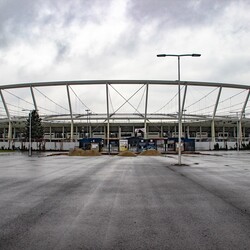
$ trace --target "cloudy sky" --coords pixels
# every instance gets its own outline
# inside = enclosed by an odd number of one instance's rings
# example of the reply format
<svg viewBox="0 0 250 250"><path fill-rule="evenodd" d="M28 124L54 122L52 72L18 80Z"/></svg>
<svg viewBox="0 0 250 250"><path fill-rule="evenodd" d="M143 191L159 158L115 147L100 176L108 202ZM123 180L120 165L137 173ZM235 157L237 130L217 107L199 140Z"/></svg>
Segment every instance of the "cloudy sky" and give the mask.
<svg viewBox="0 0 250 250"><path fill-rule="evenodd" d="M250 72L250 0L59 0L0 0L0 85L36 82L76 80L111 80L115 79L128 80L177 80L177 58L171 57L159 58L155 56L160 53L173 54L201 53L201 57L182 57L181 62L181 80L212 82L235 83L249 86ZM76 87L70 89L74 113L83 113L87 107L93 112L101 112L106 106L105 86L96 86L92 88L80 88ZM41 93L39 89L34 89L40 112L50 110L60 113L68 112L67 93L64 85L61 89L52 87ZM150 86L149 105L149 112L177 113L177 87L165 89ZM214 93L211 88L203 89L190 87L185 108L190 112L211 113L217 96L218 88ZM32 109L33 105L29 89L23 92L3 92L10 111L15 115L19 115L23 109ZM221 104L220 113L240 112L246 98L247 90L240 95L223 91L221 98ZM133 107L128 103L123 107L124 112L133 111L138 107L140 112L144 112L145 89L142 88L135 98L131 99ZM110 88L110 106L114 112L125 101L114 89ZM132 86L119 89L127 99L141 86ZM0 116L5 114L2 100L0 100ZM250 113L250 100L246 111ZM229 96L233 96L235 101Z"/></svg>
<svg viewBox="0 0 250 250"><path fill-rule="evenodd" d="M24 82L97 79L160 79L175 80L177 76L177 63L176 58L156 58L157 53L202 53L201 58L182 58L181 79L187 80L238 83L249 85L250 73L250 0L70 0L62 0L58 1L50 0L0 0L0 68L1 74L0 85Z"/></svg>

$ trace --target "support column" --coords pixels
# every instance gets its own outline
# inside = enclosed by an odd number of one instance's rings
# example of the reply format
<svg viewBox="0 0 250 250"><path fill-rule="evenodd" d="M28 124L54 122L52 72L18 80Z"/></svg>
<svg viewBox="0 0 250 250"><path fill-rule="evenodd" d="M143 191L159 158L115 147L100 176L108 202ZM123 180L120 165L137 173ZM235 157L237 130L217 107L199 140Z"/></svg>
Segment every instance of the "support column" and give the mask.
<svg viewBox="0 0 250 250"><path fill-rule="evenodd" d="M226 147L225 136L225 126L223 123L222 130L223 135L223 139L224 149Z"/></svg>
<svg viewBox="0 0 250 250"><path fill-rule="evenodd" d="M214 144L215 142L215 124L214 120L212 120L211 125L211 140Z"/></svg>
<svg viewBox="0 0 250 250"><path fill-rule="evenodd" d="M12 126L11 119L7 105L5 101L5 99L3 95L1 88L0 90L0 94L4 107L6 114L8 118L9 124L8 136L8 140L11 140L12 138Z"/></svg>
<svg viewBox="0 0 250 250"><path fill-rule="evenodd" d="M74 126L73 119L72 108L69 89L68 83L66 86L67 89L67 93L69 106L71 121L71 133L70 140L73 141Z"/></svg>
<svg viewBox="0 0 250 250"><path fill-rule="evenodd" d="M33 102L35 110L39 111L38 110L38 109L35 97L33 89L34 88L30 86L30 89Z"/></svg>
<svg viewBox="0 0 250 250"><path fill-rule="evenodd" d="M147 114L148 100L148 82L146 85L146 92L145 103L145 107L144 122L144 132L145 130L144 135L144 139L147 139Z"/></svg>
<svg viewBox="0 0 250 250"><path fill-rule="evenodd" d="M217 97L216 103L214 108L212 120L211 125L211 135L212 143L215 143L215 117L217 110L217 109L219 102L222 89L222 87L220 87Z"/></svg>
<svg viewBox="0 0 250 250"><path fill-rule="evenodd" d="M183 114L184 110L186 97L187 89L187 85L185 85L183 98L182 102L181 115L181 121L182 121ZM182 130L183 125L182 122L180 123L181 127L180 132L181 130L181 137L182 135L183 128ZM185 117L184 118L185 120ZM185 134L185 131L184 132Z"/></svg>
<svg viewBox="0 0 250 250"><path fill-rule="evenodd" d="M16 139L16 127L14 127L13 130L13 139Z"/></svg>
<svg viewBox="0 0 250 250"><path fill-rule="evenodd" d="M242 109L239 120L239 132L238 137L239 135L239 142L241 146L242 143L242 120L245 113L245 111L249 98L250 94L250 90L248 90L248 94L247 95L243 106ZM245 136L245 133L244 134Z"/></svg>
<svg viewBox="0 0 250 250"><path fill-rule="evenodd" d="M239 148L241 148L242 142L242 123L241 119L239 119L238 124L238 132L239 144Z"/></svg>
<svg viewBox="0 0 250 250"><path fill-rule="evenodd" d="M110 121L109 117L110 119L109 110L109 94L108 83L106 83L106 98L107 114L107 132L106 136L107 140L107 147L109 153L110 151L109 141L110 133Z"/></svg>
<svg viewBox="0 0 250 250"><path fill-rule="evenodd" d="M243 106L242 109L240 116L240 120L242 120L244 113L245 115L245 111L249 98L250 94L250 90L248 90L248 94L247 95Z"/></svg>
<svg viewBox="0 0 250 250"><path fill-rule="evenodd" d="M12 136L12 123L13 122L9 121L8 135L8 140L12 140L13 139Z"/></svg>
<svg viewBox="0 0 250 250"><path fill-rule="evenodd" d="M62 128L62 136L63 140L65 137L64 132L65 134L64 125Z"/></svg>
<svg viewBox="0 0 250 250"><path fill-rule="evenodd" d="M118 136L120 140L121 138L121 126L119 126L118 131Z"/></svg>
<svg viewBox="0 0 250 250"><path fill-rule="evenodd" d="M91 139L92 135L92 128L90 123L89 125L89 136Z"/></svg>
<svg viewBox="0 0 250 250"><path fill-rule="evenodd" d="M51 123L49 129L50 133L49 131L50 135L50 141L51 143L52 136L52 132Z"/></svg>
<svg viewBox="0 0 250 250"><path fill-rule="evenodd" d="M202 141L202 126L200 126L200 141Z"/></svg>
<svg viewBox="0 0 250 250"><path fill-rule="evenodd" d="M6 133L6 128L4 128L3 133L3 140L5 143Z"/></svg>
<svg viewBox="0 0 250 250"><path fill-rule="evenodd" d="M189 128L190 130L189 124L187 127L187 138L190 138L190 133Z"/></svg>

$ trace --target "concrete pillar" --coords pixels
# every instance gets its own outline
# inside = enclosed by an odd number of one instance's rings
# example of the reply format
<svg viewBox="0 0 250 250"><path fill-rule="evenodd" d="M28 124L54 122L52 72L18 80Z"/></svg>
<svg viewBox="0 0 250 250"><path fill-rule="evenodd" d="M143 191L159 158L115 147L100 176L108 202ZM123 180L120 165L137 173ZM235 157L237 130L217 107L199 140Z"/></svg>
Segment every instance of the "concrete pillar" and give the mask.
<svg viewBox="0 0 250 250"><path fill-rule="evenodd" d="M190 138L190 133L189 128L190 130L189 124L186 128L187 138Z"/></svg>
<svg viewBox="0 0 250 250"><path fill-rule="evenodd" d="M4 128L3 133L3 140L5 143L6 133L6 128Z"/></svg>
<svg viewBox="0 0 250 250"><path fill-rule="evenodd" d="M92 135L92 127L90 123L89 128L89 136L91 139Z"/></svg>
<svg viewBox="0 0 250 250"><path fill-rule="evenodd" d="M69 107L71 120L71 133L70 140L73 141L74 125L73 115L72 110L71 100L70 96L69 87L70 86L66 85L68 100Z"/></svg>
<svg viewBox="0 0 250 250"><path fill-rule="evenodd" d="M239 144L240 148L242 144L242 123L240 119L238 122L239 124L238 125L239 131L238 132Z"/></svg>
<svg viewBox="0 0 250 250"><path fill-rule="evenodd" d="M202 131L202 126L200 126L200 142L202 139L202 135L201 137Z"/></svg>
<svg viewBox="0 0 250 250"><path fill-rule="evenodd" d="M211 125L211 139L214 144L215 142L215 124L214 120L212 120Z"/></svg>
<svg viewBox="0 0 250 250"><path fill-rule="evenodd" d="M9 125L8 134L8 140L12 140L12 125L11 121L9 121Z"/></svg>
<svg viewBox="0 0 250 250"><path fill-rule="evenodd" d="M52 139L52 132L51 123L49 128L50 138L50 143Z"/></svg>
<svg viewBox="0 0 250 250"><path fill-rule="evenodd" d="M107 143L108 152L110 152L109 141L110 137L109 139L110 135L110 121L109 106L109 90L108 83L106 83L106 99L107 115L107 131L106 135Z"/></svg>
<svg viewBox="0 0 250 250"><path fill-rule="evenodd" d="M64 126L62 128L62 138L65 138L64 133L65 133Z"/></svg>
<svg viewBox="0 0 250 250"><path fill-rule="evenodd" d="M147 129L148 131L147 126L147 114L148 100L148 82L146 85L146 92L145 103L145 107L144 122L144 131L145 129L144 135L144 139L147 139L148 135L147 137Z"/></svg>
<svg viewBox="0 0 250 250"><path fill-rule="evenodd" d="M118 138L121 139L121 126L119 126L118 131Z"/></svg>
<svg viewBox="0 0 250 250"><path fill-rule="evenodd" d="M13 130L13 139L17 138L16 137L16 127L14 127Z"/></svg>

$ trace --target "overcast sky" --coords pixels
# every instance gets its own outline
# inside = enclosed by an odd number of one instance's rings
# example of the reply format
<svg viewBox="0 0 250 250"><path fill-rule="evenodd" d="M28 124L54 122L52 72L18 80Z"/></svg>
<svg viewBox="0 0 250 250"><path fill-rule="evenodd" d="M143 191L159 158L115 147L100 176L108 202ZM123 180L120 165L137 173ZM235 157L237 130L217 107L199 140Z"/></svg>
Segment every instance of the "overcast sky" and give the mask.
<svg viewBox="0 0 250 250"><path fill-rule="evenodd" d="M250 73L250 0L70 0L62 0L58 1L50 0L0 0L0 85L6 84L26 82L70 80L113 79L158 79L177 80L177 63L176 58L156 58L157 53L202 53L201 58L184 57L181 62L181 80L187 80L238 83L249 85Z"/></svg>

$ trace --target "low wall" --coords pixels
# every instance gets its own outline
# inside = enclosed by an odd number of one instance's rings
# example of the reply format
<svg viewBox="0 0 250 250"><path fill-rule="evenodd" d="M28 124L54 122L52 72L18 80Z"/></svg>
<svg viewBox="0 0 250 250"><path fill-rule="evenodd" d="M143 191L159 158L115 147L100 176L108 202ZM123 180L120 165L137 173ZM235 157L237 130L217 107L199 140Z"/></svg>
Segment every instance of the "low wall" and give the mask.
<svg viewBox="0 0 250 250"><path fill-rule="evenodd" d="M214 150L214 145L217 144L218 144L220 149L232 149L237 147L237 146L236 142L215 142L217 143L211 142L195 142L195 150L198 151Z"/></svg>
<svg viewBox="0 0 250 250"><path fill-rule="evenodd" d="M36 142L32 142L32 149L35 150L40 150L44 149L50 151L48 150L59 151L69 151L69 150L79 146L79 142L42 142L44 143ZM0 142L0 149L15 149L13 148L27 149L28 151L29 146L29 142L15 142L9 141L11 142ZM214 143L212 142L195 142L195 150L197 151L201 151L214 150ZM215 142L219 144L219 148L224 149L225 149L227 145L227 149L236 148L236 143L234 142Z"/></svg>
<svg viewBox="0 0 250 250"><path fill-rule="evenodd" d="M64 151L68 151L79 145L79 142L42 142L44 143L36 142L32 142L32 149L35 150L40 150L44 149L47 150ZM22 149L28 149L29 147L29 142L14 142L11 141L7 142L0 142L0 149L13 149L17 148Z"/></svg>

